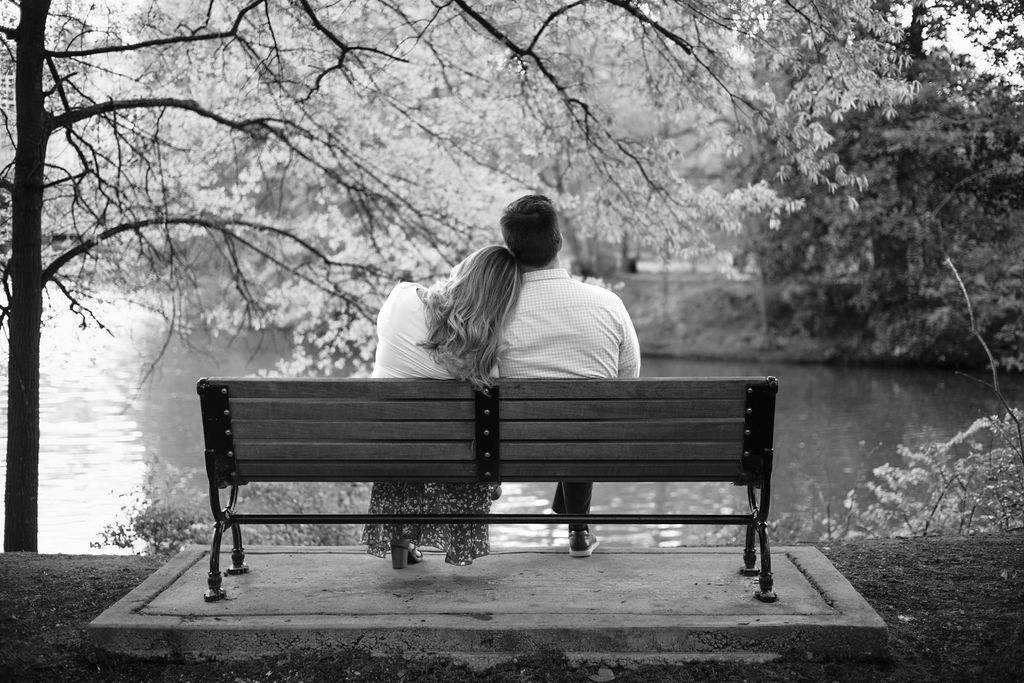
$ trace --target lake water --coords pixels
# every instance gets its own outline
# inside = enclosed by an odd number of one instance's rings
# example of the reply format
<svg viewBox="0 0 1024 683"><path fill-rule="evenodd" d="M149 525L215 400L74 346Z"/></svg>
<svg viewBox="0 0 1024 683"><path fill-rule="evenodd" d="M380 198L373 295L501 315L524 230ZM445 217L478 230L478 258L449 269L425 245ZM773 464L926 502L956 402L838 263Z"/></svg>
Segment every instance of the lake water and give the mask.
<svg viewBox="0 0 1024 683"><path fill-rule="evenodd" d="M132 329L115 337L97 331L79 332L71 320L61 322L45 333L42 365L39 552L118 552L90 548L157 462L184 468L201 468L203 445L195 383L200 376L247 374L270 366L286 349L280 339L202 342L203 348L186 348L176 340L169 342L162 361L145 382L146 367L165 343L158 324L134 315L132 325L109 323L114 330ZM847 492L867 480L873 467L898 460L897 444L912 446L950 437L977 417L998 410L992 391L973 380L949 371L827 367L768 363L712 363L650 358L643 360L644 376L735 376L774 375L779 378L772 513L795 520L812 535L824 534L828 510L834 523ZM746 511L745 489L729 485L600 483L595 486L594 511L682 513ZM603 527L599 533L606 544L642 546L712 543L719 539L706 527ZM552 485L509 483L493 510L503 512L542 512L549 506ZM494 545L545 545L565 543L564 526L492 526ZM1004 392L1019 406L1024 400L1024 382L1019 378L1002 378ZM0 391L6 408L6 360L4 356ZM6 438L6 414L0 414L0 432ZM194 495L205 499L207 492L200 482ZM0 452L0 482L7 469Z"/></svg>

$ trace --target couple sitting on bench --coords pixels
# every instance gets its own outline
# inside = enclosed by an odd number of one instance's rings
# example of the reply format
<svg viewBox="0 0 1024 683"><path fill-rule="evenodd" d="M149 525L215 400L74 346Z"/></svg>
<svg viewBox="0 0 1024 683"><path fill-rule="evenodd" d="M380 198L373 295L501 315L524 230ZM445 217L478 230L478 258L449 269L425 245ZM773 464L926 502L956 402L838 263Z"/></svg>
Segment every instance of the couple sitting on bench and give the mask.
<svg viewBox="0 0 1024 683"><path fill-rule="evenodd" d="M479 390L502 378L638 378L640 350L632 322L620 298L610 291L573 280L557 261L562 242L553 205L545 196L527 195L508 205L499 221L506 246L491 246L480 249L455 266L449 278L428 289L407 281L392 290L378 316L378 340L373 377L455 379L467 381ZM372 554L385 558L389 551L396 570L423 559L418 546L430 546L444 551L449 564L466 565L489 552L487 524L367 524L362 540ZM369 513L415 514L488 513L492 499L500 495L500 488L492 484L376 482L372 490ZM589 514L592 483L560 482L551 505L556 514ZM570 524L569 555L588 558L599 543L585 524Z"/></svg>

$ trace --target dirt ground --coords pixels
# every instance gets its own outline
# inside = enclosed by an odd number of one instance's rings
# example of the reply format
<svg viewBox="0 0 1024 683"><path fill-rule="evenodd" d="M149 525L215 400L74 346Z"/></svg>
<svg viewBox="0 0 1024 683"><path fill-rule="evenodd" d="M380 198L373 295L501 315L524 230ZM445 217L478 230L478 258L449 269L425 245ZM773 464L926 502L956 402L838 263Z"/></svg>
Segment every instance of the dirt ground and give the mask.
<svg viewBox="0 0 1024 683"><path fill-rule="evenodd" d="M780 661L761 666L713 663L611 669L597 665L573 667L559 652L524 653L518 660L484 672L474 672L448 661L377 657L360 650L344 650L316 660L294 656L253 659L244 663L190 663L98 659L85 642L85 627L90 621L164 563L161 558L124 556L0 554L0 681L222 681L226 683L254 683L258 681L504 681L520 683L586 681L1020 681L1024 667L1024 532L996 536L877 540L818 546L885 620L890 630L890 660L871 662L828 662Z"/></svg>

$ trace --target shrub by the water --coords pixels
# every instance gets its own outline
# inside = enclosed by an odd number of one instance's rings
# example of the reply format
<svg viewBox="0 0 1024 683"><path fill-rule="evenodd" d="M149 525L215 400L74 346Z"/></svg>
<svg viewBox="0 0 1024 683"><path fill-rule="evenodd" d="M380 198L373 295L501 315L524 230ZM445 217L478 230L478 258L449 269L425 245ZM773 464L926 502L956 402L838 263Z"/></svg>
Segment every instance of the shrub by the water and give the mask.
<svg viewBox="0 0 1024 683"><path fill-rule="evenodd" d="M207 544L212 540L213 516L206 490L205 475L200 469L185 469L162 465L153 469L142 489L129 495L118 519L104 528L99 541L90 544L94 547L112 546L149 554L175 553L186 544ZM268 513L343 513L367 509L370 485L362 483L287 483L275 482L244 486L240 489L238 509ZM361 525L306 524L247 525L242 528L244 545L353 545L359 542ZM221 492L221 505L227 505L227 490ZM231 542L229 535L223 542L227 548Z"/></svg>
<svg viewBox="0 0 1024 683"><path fill-rule="evenodd" d="M1016 418L1011 415L982 417L948 441L931 443L918 450L899 446L902 464L886 464L873 470L875 480L866 485L870 500L860 509L861 497L852 492L848 499L851 514L857 523L850 535L892 536L1002 532L1024 528L1024 455L1021 451L1020 430L1021 411L1017 411Z"/></svg>

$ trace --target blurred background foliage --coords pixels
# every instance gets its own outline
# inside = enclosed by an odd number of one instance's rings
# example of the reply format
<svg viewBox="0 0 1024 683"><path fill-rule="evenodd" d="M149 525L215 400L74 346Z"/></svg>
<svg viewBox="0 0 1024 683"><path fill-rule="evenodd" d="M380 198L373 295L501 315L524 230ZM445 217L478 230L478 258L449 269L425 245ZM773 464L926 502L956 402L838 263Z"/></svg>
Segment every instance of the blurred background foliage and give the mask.
<svg viewBox="0 0 1024 683"><path fill-rule="evenodd" d="M778 334L819 339L836 361L984 367L987 361L980 348L967 342L967 314L956 283L942 263L950 257L964 275L979 318L979 327L1002 369L1024 370L1024 144L1024 108L1019 71L981 72L973 59L940 44L926 52L923 37L940 32L951 19L950 8L939 2L917 7L903 47L912 57L905 76L920 86L914 101L897 107L893 117L878 111L855 112L826 124L841 162L851 174L863 176L868 184L858 192L848 187L829 193L797 176L778 183L780 192L801 198L805 206L776 231L757 225L748 234L746 258L763 276L769 330ZM981 55L1004 64L1020 56L1020 3L967 3L967 10L1006 13L1015 5L1016 30L1004 26L1001 40L980 31L972 35L983 42Z"/></svg>

